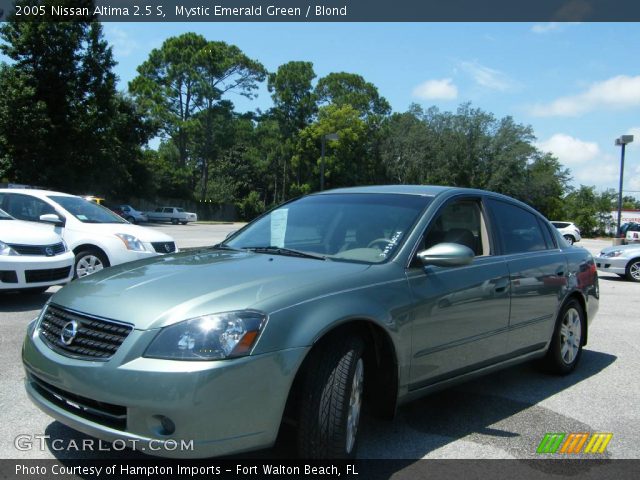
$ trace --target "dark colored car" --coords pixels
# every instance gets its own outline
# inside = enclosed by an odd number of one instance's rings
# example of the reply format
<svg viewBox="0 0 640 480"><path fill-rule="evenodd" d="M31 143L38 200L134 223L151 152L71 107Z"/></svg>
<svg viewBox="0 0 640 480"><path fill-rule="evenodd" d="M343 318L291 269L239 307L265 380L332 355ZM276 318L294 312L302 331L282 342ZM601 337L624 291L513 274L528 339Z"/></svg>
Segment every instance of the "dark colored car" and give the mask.
<svg viewBox="0 0 640 480"><path fill-rule="evenodd" d="M284 421L296 427L299 452L302 457L334 458L355 456L362 405L367 404L375 415L392 416L398 405L447 386L524 361L540 358L550 371L567 375L577 366L598 306L599 292L593 257L583 248L569 246L546 219L527 205L502 195L479 190L421 186L387 186L333 190L296 199L264 214L218 246L115 266L71 283L56 293L28 329L23 349L27 392L36 405L62 423L104 440L135 440L138 445L155 445L159 442L193 440L195 450L147 448L156 455L206 457L272 446Z"/></svg>

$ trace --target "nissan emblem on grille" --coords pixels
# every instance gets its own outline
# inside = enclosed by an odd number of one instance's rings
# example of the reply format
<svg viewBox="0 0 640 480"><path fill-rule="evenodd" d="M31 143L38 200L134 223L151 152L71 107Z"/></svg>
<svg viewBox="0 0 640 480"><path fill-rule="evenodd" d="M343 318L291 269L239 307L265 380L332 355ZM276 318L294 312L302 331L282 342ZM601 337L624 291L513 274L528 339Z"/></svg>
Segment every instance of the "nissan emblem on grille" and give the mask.
<svg viewBox="0 0 640 480"><path fill-rule="evenodd" d="M171 251L171 245L167 243L164 246L167 253L170 253Z"/></svg>
<svg viewBox="0 0 640 480"><path fill-rule="evenodd" d="M51 247L46 247L45 250L46 255L49 256L53 256L54 254L53 248Z"/></svg>
<svg viewBox="0 0 640 480"><path fill-rule="evenodd" d="M60 341L66 345L71 345L77 334L78 330L78 324L76 320L72 320L64 325L62 329L60 335Z"/></svg>

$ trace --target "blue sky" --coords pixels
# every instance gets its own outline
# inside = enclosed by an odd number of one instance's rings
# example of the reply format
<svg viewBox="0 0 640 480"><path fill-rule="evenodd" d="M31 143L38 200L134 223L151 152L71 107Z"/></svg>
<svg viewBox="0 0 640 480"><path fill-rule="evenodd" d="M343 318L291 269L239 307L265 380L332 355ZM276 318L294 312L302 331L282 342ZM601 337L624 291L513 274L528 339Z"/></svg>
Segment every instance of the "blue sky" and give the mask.
<svg viewBox="0 0 640 480"><path fill-rule="evenodd" d="M405 111L412 102L451 111L465 100L498 116L512 115L518 122L533 125L540 147L557 155L563 164L571 169L575 184L595 185L599 188L618 187L620 150L612 142L621 134L634 133L637 141L626 150L625 189L640 198L640 33L638 23L535 24L531 23L318 23L104 23L105 35L113 46L122 90L135 75L135 68L168 37L193 30L211 40L220 40L237 45L249 56L261 61L270 72L289 60L312 61L318 77L337 71L357 72L375 85L396 111ZM228 97L240 110L267 109L272 104L266 88L261 88L258 99L247 101L237 95Z"/></svg>

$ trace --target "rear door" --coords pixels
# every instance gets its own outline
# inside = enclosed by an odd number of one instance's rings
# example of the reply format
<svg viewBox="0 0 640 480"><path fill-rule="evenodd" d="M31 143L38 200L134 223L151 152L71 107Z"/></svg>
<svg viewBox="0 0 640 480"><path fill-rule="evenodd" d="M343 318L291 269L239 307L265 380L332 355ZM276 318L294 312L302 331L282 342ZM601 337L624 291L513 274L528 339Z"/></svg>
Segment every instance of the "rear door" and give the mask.
<svg viewBox="0 0 640 480"><path fill-rule="evenodd" d="M487 202L498 236L498 247L500 256L506 261L509 271L511 298L511 309L509 327L508 356L515 356L544 348L551 336L560 299L564 298L568 282L568 266L564 255L559 249L546 222L536 214L514 203L491 198Z"/></svg>

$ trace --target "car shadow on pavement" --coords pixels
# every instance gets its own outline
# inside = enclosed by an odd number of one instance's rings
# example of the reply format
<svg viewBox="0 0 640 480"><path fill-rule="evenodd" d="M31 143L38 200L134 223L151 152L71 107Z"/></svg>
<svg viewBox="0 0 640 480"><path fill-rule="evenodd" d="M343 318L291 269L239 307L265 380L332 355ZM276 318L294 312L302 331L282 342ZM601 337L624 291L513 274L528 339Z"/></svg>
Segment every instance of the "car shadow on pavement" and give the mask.
<svg viewBox="0 0 640 480"><path fill-rule="evenodd" d="M45 292L37 294L31 294L19 292L14 292L0 293L0 312L5 313L10 313L23 312L41 309L49 298L53 295L54 291L50 289Z"/></svg>
<svg viewBox="0 0 640 480"><path fill-rule="evenodd" d="M399 471L432 452L442 449L437 458L508 458L531 459L536 457L535 450L546 432L586 432L595 431L593 427L565 414L555 411L553 405L545 405L544 401L596 375L616 361L617 357L609 354L584 349L579 367L568 376L555 376L543 373L532 363L517 366L474 380L410 403L399 408L395 419L391 421L378 420L367 415L363 419L358 457L362 459L388 459L403 460L391 464ZM47 428L49 451L64 464L64 460L91 459L102 460L115 458L149 460L155 458L130 450L104 452L96 447L92 450L61 448L73 441L77 446L90 437L54 421ZM282 460L295 458L295 434L289 426L282 429L274 448L227 457L226 460ZM559 473L557 462L531 461L531 468L548 473ZM584 399L583 409L589 410L590 399ZM461 440L455 450L449 444ZM560 408L564 412L571 412L571 408ZM51 443L59 439L57 447ZM481 455L482 450L492 455Z"/></svg>
<svg viewBox="0 0 640 480"><path fill-rule="evenodd" d="M599 276L599 280L600 280L625 283L627 282L631 283L625 278L623 278L617 275L613 275L615 276Z"/></svg>

